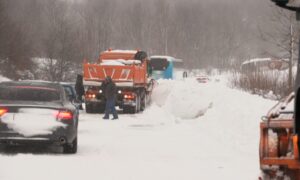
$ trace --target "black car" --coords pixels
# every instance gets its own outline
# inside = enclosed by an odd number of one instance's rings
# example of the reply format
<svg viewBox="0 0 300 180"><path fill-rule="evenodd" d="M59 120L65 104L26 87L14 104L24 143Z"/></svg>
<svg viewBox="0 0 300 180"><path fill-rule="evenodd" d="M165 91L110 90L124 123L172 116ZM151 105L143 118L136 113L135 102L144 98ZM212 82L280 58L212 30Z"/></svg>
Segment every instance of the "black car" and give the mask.
<svg viewBox="0 0 300 180"><path fill-rule="evenodd" d="M64 87L58 83L26 81L12 81L0 83L0 144L11 145L33 144L42 145L52 144L62 146L64 153L77 153L77 140L78 118L79 116L78 109L69 98Z"/></svg>

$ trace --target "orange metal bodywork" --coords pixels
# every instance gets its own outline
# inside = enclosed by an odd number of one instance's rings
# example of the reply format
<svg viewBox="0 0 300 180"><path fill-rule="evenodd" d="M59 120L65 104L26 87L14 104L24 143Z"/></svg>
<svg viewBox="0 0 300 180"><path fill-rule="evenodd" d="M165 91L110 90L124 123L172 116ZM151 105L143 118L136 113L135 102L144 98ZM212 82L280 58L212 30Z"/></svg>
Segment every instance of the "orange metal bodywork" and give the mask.
<svg viewBox="0 0 300 180"><path fill-rule="evenodd" d="M100 63L104 60L120 60L118 59L127 60L133 60L135 55L136 51L106 51L101 53L99 59L99 63L94 64L86 63L86 61L83 65L83 76L85 81L91 81L102 82L108 75L112 78L114 82L119 83L128 83L128 86L147 86L147 61L145 60L138 64L133 64L121 66L115 65L101 65Z"/></svg>
<svg viewBox="0 0 300 180"><path fill-rule="evenodd" d="M99 62L103 62L101 61L106 59L109 60L125 59L123 60L133 60L135 55L138 52L136 51L116 51L108 50L110 51L105 51L101 53L100 52Z"/></svg>
<svg viewBox="0 0 300 180"><path fill-rule="evenodd" d="M263 171L269 168L276 166L281 170L282 170L295 179L300 179L300 166L298 146L298 136L294 134L294 126L293 113L291 113L287 116L281 116L280 114L284 109L283 105L287 105L289 103L293 100L294 96L292 93L285 101L279 103L270 110L265 120L260 123L260 146L259 150L260 158L260 166ZM276 136L271 137L274 132ZM274 138L277 139L274 144ZM271 135L268 133L272 133Z"/></svg>

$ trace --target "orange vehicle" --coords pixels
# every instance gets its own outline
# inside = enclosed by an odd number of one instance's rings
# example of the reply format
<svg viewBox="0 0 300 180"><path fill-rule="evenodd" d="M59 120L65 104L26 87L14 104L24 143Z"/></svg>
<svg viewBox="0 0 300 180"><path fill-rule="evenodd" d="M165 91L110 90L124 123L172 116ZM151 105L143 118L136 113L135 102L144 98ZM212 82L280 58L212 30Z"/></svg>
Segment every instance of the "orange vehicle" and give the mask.
<svg viewBox="0 0 300 180"><path fill-rule="evenodd" d="M135 113L141 111L145 109L146 105L149 101L151 92L153 88L153 81L148 78L148 64L147 55L144 51L118 50L109 50L101 53L97 63L92 64L87 62L83 63L83 79L84 84L87 88L85 95L86 111L88 113L100 112L104 112L105 106L105 99L103 93L103 89L101 89L101 85L104 80L107 76L110 76L116 84L118 91L117 100L116 105L120 107L126 113Z"/></svg>
<svg viewBox="0 0 300 180"><path fill-rule="evenodd" d="M280 179L286 176L290 177L292 179L300 179L300 163L299 158L298 137L295 133L294 128L294 93L292 93L284 100L278 103L269 111L267 116L263 117L263 122L260 123L260 146L259 150L260 158L260 167L263 173L263 177L260 179Z"/></svg>

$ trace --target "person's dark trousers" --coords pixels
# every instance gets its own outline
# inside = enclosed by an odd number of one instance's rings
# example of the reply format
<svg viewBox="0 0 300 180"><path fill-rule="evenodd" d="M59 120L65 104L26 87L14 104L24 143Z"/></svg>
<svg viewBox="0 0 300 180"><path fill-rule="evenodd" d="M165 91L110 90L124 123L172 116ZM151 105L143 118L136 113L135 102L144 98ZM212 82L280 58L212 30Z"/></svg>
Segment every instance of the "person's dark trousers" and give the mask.
<svg viewBox="0 0 300 180"><path fill-rule="evenodd" d="M82 110L83 110L82 102L83 102L82 96L77 96L77 100L80 101L79 109Z"/></svg>
<svg viewBox="0 0 300 180"><path fill-rule="evenodd" d="M107 100L106 103L105 114L104 119L109 119L109 117L110 111L113 115L113 119L118 119L118 117L115 107L115 100Z"/></svg>

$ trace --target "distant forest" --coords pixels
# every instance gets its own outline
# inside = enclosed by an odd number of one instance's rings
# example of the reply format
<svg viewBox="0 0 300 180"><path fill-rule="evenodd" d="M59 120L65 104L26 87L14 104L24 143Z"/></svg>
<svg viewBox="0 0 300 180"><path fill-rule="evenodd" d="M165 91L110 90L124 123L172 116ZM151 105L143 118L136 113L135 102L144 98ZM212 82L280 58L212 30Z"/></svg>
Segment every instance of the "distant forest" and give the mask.
<svg viewBox="0 0 300 180"><path fill-rule="evenodd" d="M269 0L150 0L72 0L0 0L0 73L12 79L26 78L59 81L72 80L75 74L81 72L81 64L84 58L92 62L98 58L100 52L109 48L116 49L139 49L144 50L150 55L169 55L185 60L185 68L212 68L227 69L238 68L241 62L251 58L267 56L279 50L276 45L262 37L265 32L269 34L282 25L272 19L275 8ZM42 69L44 76L40 75L37 58L44 58L47 66Z"/></svg>

